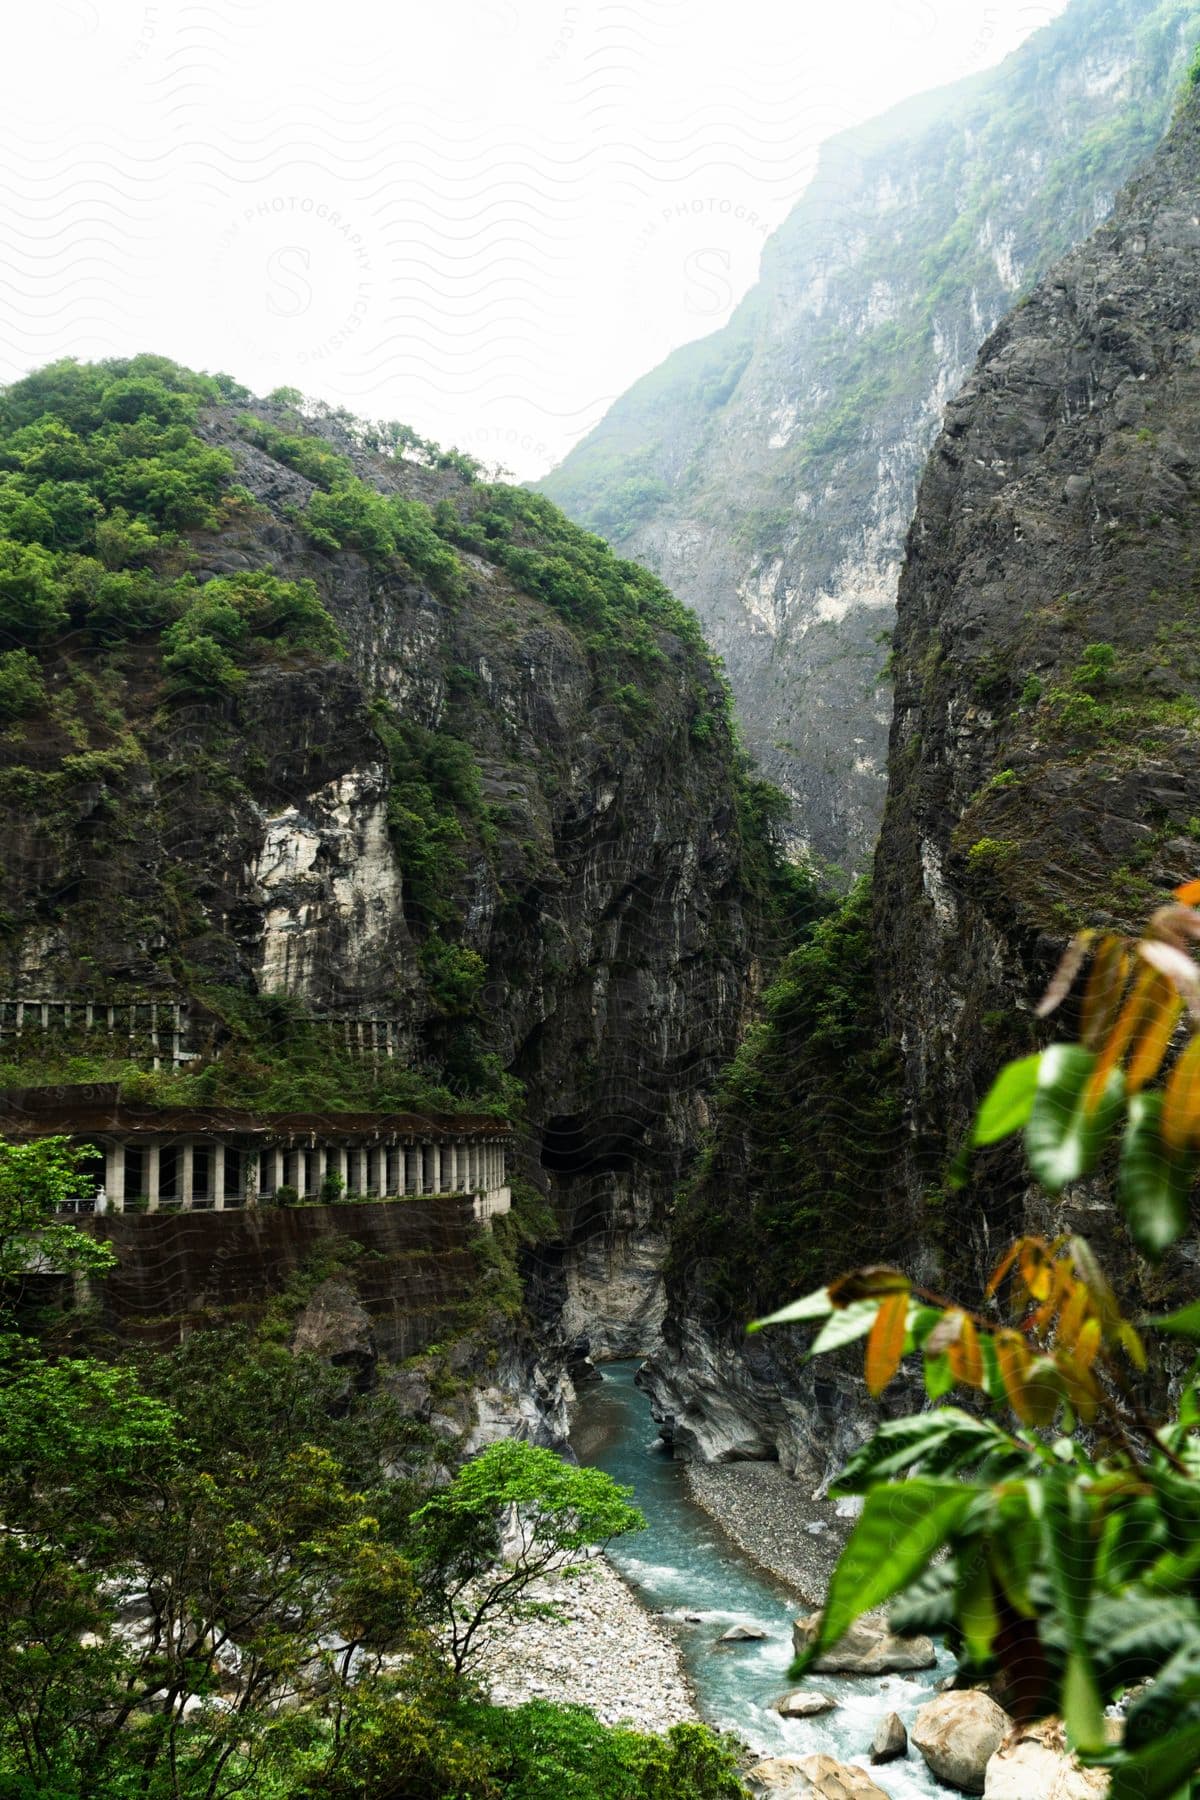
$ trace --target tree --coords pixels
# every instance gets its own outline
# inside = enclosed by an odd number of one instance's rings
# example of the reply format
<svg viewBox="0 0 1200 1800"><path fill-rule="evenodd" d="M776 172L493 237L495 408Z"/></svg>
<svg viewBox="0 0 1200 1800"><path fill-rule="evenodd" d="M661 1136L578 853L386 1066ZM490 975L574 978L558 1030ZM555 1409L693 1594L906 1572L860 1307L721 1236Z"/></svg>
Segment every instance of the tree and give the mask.
<svg viewBox="0 0 1200 1800"><path fill-rule="evenodd" d="M953 1303L886 1266L857 1269L755 1325L818 1325L812 1355L866 1338L865 1376L872 1395L884 1391L907 1354L922 1356L927 1393L936 1404L957 1386L977 1396L973 1410L949 1406L885 1422L848 1464L832 1492L863 1496L864 1509L835 1571L818 1634L792 1672L803 1673L865 1611L901 1596L890 1617L894 1630L947 1631L969 1679L990 1679L1019 1720L1060 1712L1082 1759L1112 1769L1110 1800L1188 1800L1200 1785L1200 1361L1178 1382L1178 1402L1165 1417L1147 1411L1145 1332L1200 1341L1200 1301L1136 1324L1124 1316L1091 1247L1079 1236L1020 1237L997 1265L980 1308ZM1089 931L1073 941L1039 1009L1044 1017L1066 998L1086 964L1079 1043L1059 1043L1005 1067L981 1105L964 1155L1021 1132L1031 1171L1054 1196L1092 1170L1119 1136L1118 1197L1130 1237L1143 1257L1157 1261L1189 1226L1189 1200L1200 1160L1200 972L1190 950L1200 938L1200 883L1190 883L1154 915L1139 941ZM1123 1742L1108 1746L1103 1707L1123 1695L1128 1701ZM1153 1088L1186 1011L1188 1030L1160 1090Z"/></svg>
<svg viewBox="0 0 1200 1800"><path fill-rule="evenodd" d="M389 1689L385 1658L400 1650L418 1671L422 1643L411 1567L382 1528L369 1499L327 1437L354 1447L344 1425L330 1421L331 1384L311 1362L258 1352L238 1338L148 1362L146 1372L178 1405L150 1393L131 1369L86 1359L49 1364L29 1345L10 1344L0 1376L0 1791L78 1800L134 1793L152 1800L220 1800L245 1793L286 1793L288 1771L336 1765L370 1695L381 1705ZM366 1442L356 1447L364 1467L373 1459Z"/></svg>
<svg viewBox="0 0 1200 1800"><path fill-rule="evenodd" d="M0 1290L34 1271L95 1273L112 1266L116 1259L110 1247L57 1217L64 1204L92 1189L86 1167L98 1153L89 1146L75 1146L65 1137L55 1136L20 1145L0 1139Z"/></svg>
<svg viewBox="0 0 1200 1800"><path fill-rule="evenodd" d="M604 1546L617 1536L645 1527L644 1516L629 1503L631 1492L599 1470L569 1465L551 1452L522 1442L504 1441L492 1445L460 1469L451 1482L412 1515L412 1554L425 1591L429 1613L459 1677L482 1651L488 1626L536 1614L541 1608L530 1594L550 1571L576 1572L580 1552Z"/></svg>

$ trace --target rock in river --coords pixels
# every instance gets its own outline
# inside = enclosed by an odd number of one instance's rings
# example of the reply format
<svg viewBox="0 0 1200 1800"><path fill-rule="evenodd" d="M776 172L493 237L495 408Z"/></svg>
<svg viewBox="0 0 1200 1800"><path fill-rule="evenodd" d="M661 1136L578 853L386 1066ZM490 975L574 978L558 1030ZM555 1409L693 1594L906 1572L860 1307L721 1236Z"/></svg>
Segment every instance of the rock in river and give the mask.
<svg viewBox="0 0 1200 1800"><path fill-rule="evenodd" d="M832 1648L821 1655L813 1666L817 1672L870 1675L917 1670L935 1666L936 1654L932 1641L926 1637L904 1637L893 1635L884 1624L860 1618ZM793 1625L793 1643L797 1656L806 1652L818 1634L822 1615L818 1612L797 1618Z"/></svg>
<svg viewBox="0 0 1200 1800"><path fill-rule="evenodd" d="M908 1735L902 1720L894 1711L882 1716L877 1726L872 1742L870 1755L872 1764L879 1764L895 1760L907 1755Z"/></svg>
<svg viewBox="0 0 1200 1800"><path fill-rule="evenodd" d="M1029 1800L1032 1795L1041 1800L1101 1800L1109 1793L1110 1777L1103 1769L1084 1769L1070 1752L1061 1720L1047 1719L1035 1725L1015 1728L987 1763L983 1800Z"/></svg>
<svg viewBox="0 0 1200 1800"><path fill-rule="evenodd" d="M751 1786L777 1800L889 1800L886 1795L861 1767L843 1764L826 1754L772 1758L755 1765L746 1773Z"/></svg>
<svg viewBox="0 0 1200 1800"><path fill-rule="evenodd" d="M933 1774L941 1780L968 1793L982 1795L985 1791L985 1773L990 1758L996 1753L1012 1726L1012 1719L989 1696L978 1690L959 1690L940 1695L917 1710L910 1737Z"/></svg>
<svg viewBox="0 0 1200 1800"><path fill-rule="evenodd" d="M775 1704L774 1710L785 1718L805 1718L815 1716L838 1707L839 1703L831 1697L815 1691L798 1690L781 1697Z"/></svg>
<svg viewBox="0 0 1200 1800"><path fill-rule="evenodd" d="M760 1629L739 1624L735 1624L723 1633L718 1642L723 1643L734 1643L764 1641L766 1637L766 1632Z"/></svg>

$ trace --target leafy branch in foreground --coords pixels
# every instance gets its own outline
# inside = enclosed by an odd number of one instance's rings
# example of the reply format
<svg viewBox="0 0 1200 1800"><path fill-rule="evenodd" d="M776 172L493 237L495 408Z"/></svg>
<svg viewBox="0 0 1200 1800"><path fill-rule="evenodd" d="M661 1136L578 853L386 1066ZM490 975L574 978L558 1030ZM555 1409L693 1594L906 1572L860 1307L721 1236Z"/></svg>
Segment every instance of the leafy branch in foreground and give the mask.
<svg viewBox="0 0 1200 1800"><path fill-rule="evenodd" d="M872 1395L882 1394L908 1355L920 1355L931 1410L885 1422L844 1468L833 1494L863 1496L863 1510L833 1577L819 1633L792 1672L806 1671L864 1611L891 1601L892 1629L947 1633L968 1680L989 1680L1018 1721L1061 1713L1080 1756L1112 1770L1110 1800L1195 1800L1200 1781L1200 1361L1182 1382L1172 1416L1152 1418L1138 1393L1149 1333L1200 1341L1200 1301L1136 1324L1123 1315L1098 1260L1083 1237L1020 1237L997 1265L978 1311L916 1285L899 1269L875 1266L853 1271L751 1326L813 1325L813 1356L865 1339L865 1380ZM1030 1169L1054 1195L1090 1171L1120 1131L1119 1201L1134 1243L1146 1256L1159 1257L1188 1229L1191 1190L1200 1161L1200 971L1189 948L1200 939L1200 884L1188 884L1137 941L1085 933L1072 944L1039 1010L1044 1017L1064 1000L1090 958L1080 1011L1081 1037L1005 1067L979 1109L967 1151L1022 1132ZM1108 1742L1103 1708L1125 1697L1123 1741ZM1001 1417L939 1403L959 1386ZM1185 1017L1189 1025L1160 1090L1152 1091Z"/></svg>

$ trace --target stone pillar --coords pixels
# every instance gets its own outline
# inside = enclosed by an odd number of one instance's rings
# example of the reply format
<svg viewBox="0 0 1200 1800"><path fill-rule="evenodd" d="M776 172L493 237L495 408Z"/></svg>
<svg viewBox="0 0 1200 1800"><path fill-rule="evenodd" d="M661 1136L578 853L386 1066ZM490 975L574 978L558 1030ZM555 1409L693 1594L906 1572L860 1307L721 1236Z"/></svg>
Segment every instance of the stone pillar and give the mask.
<svg viewBox="0 0 1200 1800"><path fill-rule="evenodd" d="M147 1211L156 1212L159 1206L160 1174L161 1154L160 1145L156 1142L146 1144L144 1151L144 1159Z"/></svg>
<svg viewBox="0 0 1200 1800"><path fill-rule="evenodd" d="M125 1195L125 1143L121 1141L111 1143L105 1147L105 1176L104 1181L105 1193L110 1209L115 1212L123 1212Z"/></svg>
<svg viewBox="0 0 1200 1800"><path fill-rule="evenodd" d="M349 1152L344 1146L338 1148L335 1152L337 1171L341 1179L343 1193L349 1194Z"/></svg>
<svg viewBox="0 0 1200 1800"><path fill-rule="evenodd" d="M277 1194L280 1187L286 1184L286 1169L285 1154L282 1146L275 1146L270 1153L271 1159L270 1165L271 1173L271 1191L273 1196Z"/></svg>
<svg viewBox="0 0 1200 1800"><path fill-rule="evenodd" d="M189 1137L180 1145L177 1154L177 1204L184 1210L191 1210L193 1205L194 1145Z"/></svg>
<svg viewBox="0 0 1200 1800"><path fill-rule="evenodd" d="M387 1190L390 1197L403 1194L403 1154L393 1141L387 1148Z"/></svg>
<svg viewBox="0 0 1200 1800"><path fill-rule="evenodd" d="M308 1189L308 1154L306 1148L297 1148L295 1155L295 1186L298 1194L301 1199L306 1197Z"/></svg>
<svg viewBox="0 0 1200 1800"><path fill-rule="evenodd" d="M431 1155L432 1177L432 1192L439 1193L445 1191L443 1179L443 1160L442 1147L439 1142L432 1146Z"/></svg>
<svg viewBox="0 0 1200 1800"><path fill-rule="evenodd" d="M224 1210L226 1185L226 1147L223 1139L215 1139L210 1152L210 1194L211 1202L215 1210Z"/></svg>
<svg viewBox="0 0 1200 1800"><path fill-rule="evenodd" d="M326 1145L319 1145L316 1151L316 1181L317 1195L321 1195L328 1172L329 1153Z"/></svg>

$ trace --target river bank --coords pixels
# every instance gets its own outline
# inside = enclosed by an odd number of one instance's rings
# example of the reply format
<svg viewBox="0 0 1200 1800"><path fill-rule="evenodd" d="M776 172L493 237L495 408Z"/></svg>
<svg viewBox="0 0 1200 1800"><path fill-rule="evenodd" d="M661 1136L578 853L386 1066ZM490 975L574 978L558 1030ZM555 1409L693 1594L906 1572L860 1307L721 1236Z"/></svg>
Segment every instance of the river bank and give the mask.
<svg viewBox="0 0 1200 1800"><path fill-rule="evenodd" d="M527 1619L506 1627L490 1639L481 1673L496 1704L515 1705L538 1699L589 1706L605 1724L629 1723L641 1731L663 1733L673 1724L699 1720L677 1638L637 1597L633 1589L604 1556L596 1556L576 1577L551 1577L539 1586L536 1599L555 1605L560 1617Z"/></svg>
<svg viewBox="0 0 1200 1800"><path fill-rule="evenodd" d="M683 1464L683 1485L688 1495L744 1555L774 1579L784 1584L810 1610L823 1606L836 1562L851 1530L854 1519L839 1517L833 1502L815 1500L776 1462L744 1462L717 1464Z"/></svg>

